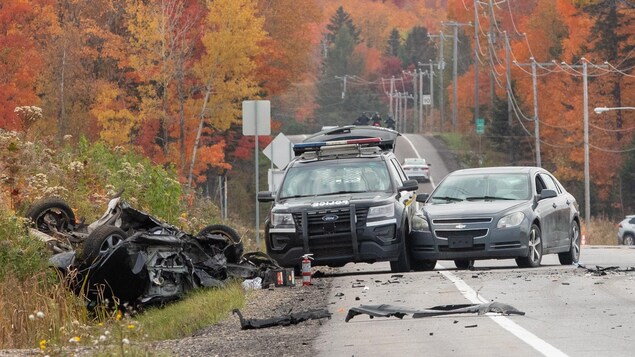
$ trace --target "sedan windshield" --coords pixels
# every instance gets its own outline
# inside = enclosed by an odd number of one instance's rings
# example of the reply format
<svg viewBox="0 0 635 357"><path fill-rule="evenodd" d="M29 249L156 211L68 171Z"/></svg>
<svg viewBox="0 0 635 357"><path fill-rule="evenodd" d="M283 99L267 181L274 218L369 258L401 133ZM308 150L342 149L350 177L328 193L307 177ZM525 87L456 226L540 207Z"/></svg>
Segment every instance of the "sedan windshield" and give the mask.
<svg viewBox="0 0 635 357"><path fill-rule="evenodd" d="M367 162L338 160L330 164L323 161L300 165L289 168L281 188L280 198L284 198L362 192L389 192L391 185L390 178L386 164L382 161Z"/></svg>
<svg viewBox="0 0 635 357"><path fill-rule="evenodd" d="M485 173L481 174L467 174L448 176L439 186L434 192L429 201L430 203L439 204L450 203L462 201L520 200L528 200L530 196L530 181L528 175L517 173L508 173L496 174Z"/></svg>

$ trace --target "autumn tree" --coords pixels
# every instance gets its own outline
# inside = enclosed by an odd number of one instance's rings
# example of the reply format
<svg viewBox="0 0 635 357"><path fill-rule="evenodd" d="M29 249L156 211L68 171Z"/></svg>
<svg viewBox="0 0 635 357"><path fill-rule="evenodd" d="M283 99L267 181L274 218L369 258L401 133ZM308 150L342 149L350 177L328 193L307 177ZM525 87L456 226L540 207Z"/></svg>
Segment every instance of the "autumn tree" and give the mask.
<svg viewBox="0 0 635 357"><path fill-rule="evenodd" d="M47 0L37 1L15 0L17 1L3 1L0 5L0 104L0 127L9 130L18 130L22 129L18 115L14 111L17 106L29 106L39 104L39 100L34 89L38 76L43 69L44 63L37 39L46 35L54 21L52 2Z"/></svg>
<svg viewBox="0 0 635 357"><path fill-rule="evenodd" d="M430 60L435 60L436 56L436 50L433 42L428 36L428 32L427 28L420 26L415 26L409 31L404 43L403 48L402 59L404 67L412 66L416 67L419 62L426 63Z"/></svg>
<svg viewBox="0 0 635 357"><path fill-rule="evenodd" d="M240 104L243 99L255 97L259 91L255 75L256 63L255 59L262 49L260 44L267 38L263 28L263 19L257 16L256 0L216 0L207 2L207 16L205 20L205 34L202 39L205 52L194 68L196 76L203 89L202 97L194 102L199 109L198 124L193 144L187 183L191 186L194 174L194 169L197 164L197 153L200 144L204 147L209 146L211 135L215 132L227 131L234 124L239 124L241 112ZM213 160L203 161L206 166L224 165L223 157L217 157ZM224 145L224 143L218 143L214 145Z"/></svg>
<svg viewBox="0 0 635 357"><path fill-rule="evenodd" d="M335 38L342 28L346 27L352 39L352 41L355 45L361 42L361 38L360 36L361 32L354 23L349 13L345 11L341 5L337 10L335 14L331 17L330 22L326 27L328 31L326 36L327 40L331 43L335 42Z"/></svg>

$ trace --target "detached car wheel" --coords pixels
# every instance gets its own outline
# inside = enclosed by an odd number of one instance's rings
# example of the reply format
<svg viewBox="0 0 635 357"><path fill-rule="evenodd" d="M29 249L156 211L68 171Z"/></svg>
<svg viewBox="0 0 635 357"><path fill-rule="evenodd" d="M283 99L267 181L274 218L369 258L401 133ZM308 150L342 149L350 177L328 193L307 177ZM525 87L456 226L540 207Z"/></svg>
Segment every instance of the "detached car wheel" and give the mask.
<svg viewBox="0 0 635 357"><path fill-rule="evenodd" d="M519 267L523 268L532 267L536 267L540 266L542 257L542 243L541 232L540 228L536 224L532 224L529 234L528 245L528 252L527 256L523 257L516 258L516 262Z"/></svg>
<svg viewBox="0 0 635 357"><path fill-rule="evenodd" d="M623 245L635 245L635 238L630 234L625 234L623 240Z"/></svg>
<svg viewBox="0 0 635 357"><path fill-rule="evenodd" d="M225 225L218 224L206 226L198 233L197 237L201 238L208 234L215 235L219 235L225 238L230 245L224 250L225 255L229 263L239 263L241 258L243 254L244 248L243 243L237 231L230 227Z"/></svg>
<svg viewBox="0 0 635 357"><path fill-rule="evenodd" d="M570 240L571 238L570 250L567 252L559 253L558 256L559 260L562 265L570 265L579 260L580 252L580 229L578 223L574 221L572 224L570 231Z"/></svg>
<svg viewBox="0 0 635 357"><path fill-rule="evenodd" d="M115 226L105 225L97 228L90 233L85 240L82 251L82 259L86 262L91 263L100 256L110 251L115 247L123 242L127 237L126 233L121 229Z"/></svg>
<svg viewBox="0 0 635 357"><path fill-rule="evenodd" d="M52 197L54 198L47 198L34 203L26 213L26 217L31 219L34 228L44 233L51 233L55 231L70 232L75 222L75 216L69 205L62 199Z"/></svg>
<svg viewBox="0 0 635 357"><path fill-rule="evenodd" d="M411 267L410 259L410 255L406 239L406 235L402 232L401 236L400 251L399 255L398 260L390 262L391 270L393 273L406 272L410 271Z"/></svg>

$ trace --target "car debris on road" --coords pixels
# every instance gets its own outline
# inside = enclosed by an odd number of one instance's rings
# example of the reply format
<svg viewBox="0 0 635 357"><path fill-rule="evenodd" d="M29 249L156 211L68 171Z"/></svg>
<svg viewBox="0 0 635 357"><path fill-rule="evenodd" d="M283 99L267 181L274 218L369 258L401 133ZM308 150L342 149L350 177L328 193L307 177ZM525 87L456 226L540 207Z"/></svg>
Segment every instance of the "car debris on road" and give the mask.
<svg viewBox="0 0 635 357"><path fill-rule="evenodd" d="M235 309L231 312L239 317L242 330L266 328L277 326L285 326L294 325L309 320L326 318L330 319L332 314L325 309L316 309L295 313L290 313L284 316L262 319L245 319L242 315L239 309Z"/></svg>
<svg viewBox="0 0 635 357"><path fill-rule="evenodd" d="M635 267L630 267L624 268L617 266L602 267L596 265L595 268L590 268L586 266L581 264L577 264L578 268L586 269L590 273L597 276L602 276L607 275L608 272L615 273L625 272L623 273L635 272Z"/></svg>
<svg viewBox="0 0 635 357"><path fill-rule="evenodd" d="M436 306L423 310L419 310L395 306L386 304L376 305L362 305L350 309L345 319L346 323L354 317L358 315L365 314L369 315L371 319L375 317L389 317L394 316L401 319L406 315L411 314L413 318L419 318L454 314L477 313L479 316L489 312L499 313L503 315L525 315L525 312L520 311L509 305L497 302L491 302L480 304L466 304L444 305Z"/></svg>

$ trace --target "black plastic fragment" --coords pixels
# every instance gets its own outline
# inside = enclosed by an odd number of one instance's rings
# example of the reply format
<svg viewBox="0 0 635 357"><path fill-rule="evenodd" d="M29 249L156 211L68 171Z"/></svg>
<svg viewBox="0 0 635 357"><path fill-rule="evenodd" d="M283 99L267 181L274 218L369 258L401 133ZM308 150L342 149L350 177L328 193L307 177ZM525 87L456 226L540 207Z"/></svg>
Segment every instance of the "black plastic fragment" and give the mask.
<svg viewBox="0 0 635 357"><path fill-rule="evenodd" d="M326 318L330 319L332 314L325 309L315 309L302 312L288 314L288 315L263 319L244 319L241 313L238 309L234 309L232 312L239 317L242 330L266 328L277 326L288 326L309 320Z"/></svg>

